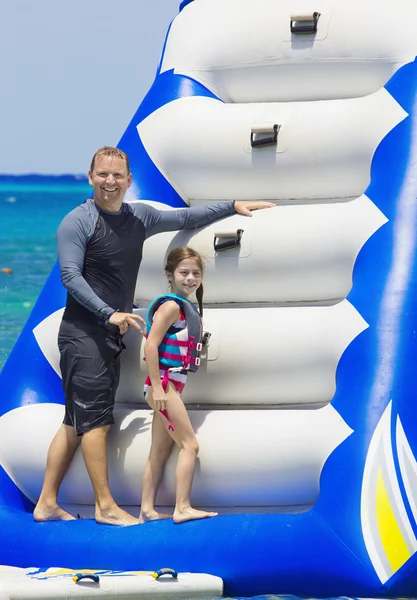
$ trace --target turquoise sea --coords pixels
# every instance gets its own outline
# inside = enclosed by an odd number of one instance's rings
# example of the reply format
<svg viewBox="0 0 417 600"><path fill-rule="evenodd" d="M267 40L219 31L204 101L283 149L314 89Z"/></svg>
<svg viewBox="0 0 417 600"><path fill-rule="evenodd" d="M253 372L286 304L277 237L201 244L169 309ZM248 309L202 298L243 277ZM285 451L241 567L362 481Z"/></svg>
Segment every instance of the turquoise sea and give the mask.
<svg viewBox="0 0 417 600"><path fill-rule="evenodd" d="M52 177L32 176L15 177L11 176L0 176L0 371L3 366L56 260L55 233L58 226L65 214L89 197L91 189L86 179L69 176ZM11 270L12 274L3 270Z"/></svg>

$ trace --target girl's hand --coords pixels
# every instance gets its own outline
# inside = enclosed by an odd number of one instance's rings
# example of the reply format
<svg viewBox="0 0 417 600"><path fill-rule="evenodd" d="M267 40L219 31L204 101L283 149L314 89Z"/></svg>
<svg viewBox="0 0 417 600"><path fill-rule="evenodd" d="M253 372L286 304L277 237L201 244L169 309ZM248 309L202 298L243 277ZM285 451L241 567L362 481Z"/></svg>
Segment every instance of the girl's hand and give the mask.
<svg viewBox="0 0 417 600"><path fill-rule="evenodd" d="M162 388L160 391L154 391L153 395L153 399L155 407L155 410L162 411L167 411L168 403L168 398L166 394Z"/></svg>

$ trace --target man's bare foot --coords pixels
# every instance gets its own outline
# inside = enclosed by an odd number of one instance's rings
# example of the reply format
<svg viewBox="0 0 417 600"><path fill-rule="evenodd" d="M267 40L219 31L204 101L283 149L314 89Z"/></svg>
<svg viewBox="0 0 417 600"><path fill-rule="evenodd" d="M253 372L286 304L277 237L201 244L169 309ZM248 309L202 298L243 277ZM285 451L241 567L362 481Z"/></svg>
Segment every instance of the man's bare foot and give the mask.
<svg viewBox="0 0 417 600"><path fill-rule="evenodd" d="M95 519L97 523L103 524L123 526L137 525L139 523L138 519L134 517L116 505L114 507L107 509L100 509L96 507L95 515Z"/></svg>
<svg viewBox="0 0 417 600"><path fill-rule="evenodd" d="M216 516L219 514L216 512L210 512L199 510L189 507L189 508L182 510L175 509L173 517L173 521L177 524L185 522L192 520L198 520Z"/></svg>
<svg viewBox="0 0 417 600"><path fill-rule="evenodd" d="M59 507L57 504L50 506L44 504L38 503L34 510L33 517L36 522L40 522L65 520L76 520L74 516Z"/></svg>
<svg viewBox="0 0 417 600"><path fill-rule="evenodd" d="M146 522L158 520L170 519L174 516L172 514L160 513L155 510L149 511L144 511L142 509L139 518L139 524L142 524Z"/></svg>

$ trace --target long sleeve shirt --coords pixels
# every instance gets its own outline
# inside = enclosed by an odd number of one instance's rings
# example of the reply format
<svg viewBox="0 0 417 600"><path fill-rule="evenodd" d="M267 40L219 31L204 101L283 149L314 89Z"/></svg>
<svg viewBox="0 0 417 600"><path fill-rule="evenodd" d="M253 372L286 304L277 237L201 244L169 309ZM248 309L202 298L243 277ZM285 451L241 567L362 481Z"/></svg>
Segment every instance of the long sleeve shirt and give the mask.
<svg viewBox="0 0 417 600"><path fill-rule="evenodd" d="M93 200L89 199L69 213L60 224L57 234L58 258L62 282L68 292L64 319L106 322L114 311L131 312L137 276L141 261L144 241L150 236L166 231L198 228L235 213L234 203L229 201L169 211L156 209L144 203L127 204L123 203L119 213L111 213L103 210Z"/></svg>

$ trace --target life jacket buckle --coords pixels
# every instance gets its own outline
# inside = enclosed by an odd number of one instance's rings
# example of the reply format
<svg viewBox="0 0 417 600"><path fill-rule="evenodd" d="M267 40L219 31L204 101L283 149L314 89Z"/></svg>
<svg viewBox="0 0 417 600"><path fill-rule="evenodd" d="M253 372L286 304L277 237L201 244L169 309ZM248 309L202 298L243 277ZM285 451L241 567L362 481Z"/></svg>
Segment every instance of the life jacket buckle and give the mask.
<svg viewBox="0 0 417 600"><path fill-rule="evenodd" d="M196 346L196 350L199 352L201 352L202 348L202 343L197 343Z"/></svg>

